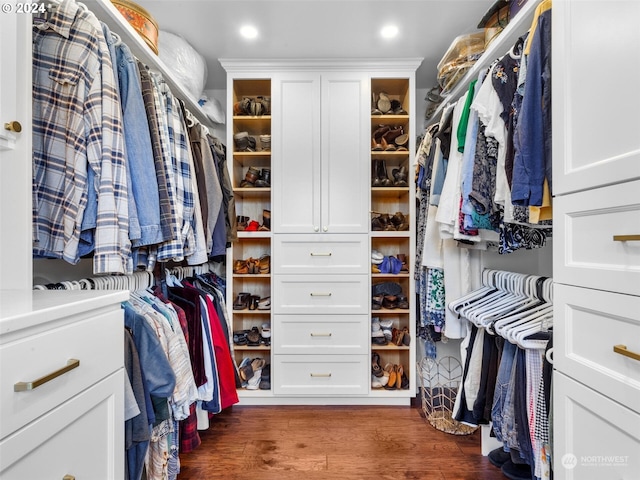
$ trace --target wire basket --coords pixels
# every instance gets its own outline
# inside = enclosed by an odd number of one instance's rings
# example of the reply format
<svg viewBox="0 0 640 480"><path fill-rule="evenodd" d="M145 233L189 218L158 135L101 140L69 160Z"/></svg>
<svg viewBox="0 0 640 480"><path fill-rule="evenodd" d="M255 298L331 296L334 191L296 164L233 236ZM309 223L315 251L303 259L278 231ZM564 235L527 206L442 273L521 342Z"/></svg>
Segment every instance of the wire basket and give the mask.
<svg viewBox="0 0 640 480"><path fill-rule="evenodd" d="M463 370L459 361L455 357L447 356L438 361L425 357L417 363L417 369L420 381L422 407L426 420L436 429L453 435L468 435L476 431L478 427L473 427L459 422L453 418L452 413L459 386L462 380Z"/></svg>

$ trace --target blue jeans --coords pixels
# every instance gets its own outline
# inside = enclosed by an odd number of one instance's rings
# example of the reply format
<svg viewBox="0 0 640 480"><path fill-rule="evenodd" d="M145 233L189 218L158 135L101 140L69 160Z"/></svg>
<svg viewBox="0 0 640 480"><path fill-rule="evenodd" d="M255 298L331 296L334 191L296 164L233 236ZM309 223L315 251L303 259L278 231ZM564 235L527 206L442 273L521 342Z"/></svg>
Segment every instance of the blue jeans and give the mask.
<svg viewBox="0 0 640 480"><path fill-rule="evenodd" d="M492 410L491 411L491 419L493 423L493 429L497 439L504 443L502 432L503 420L503 411L511 378L517 347L511 343L505 340L504 344L495 387ZM504 449L508 452L508 447Z"/></svg>

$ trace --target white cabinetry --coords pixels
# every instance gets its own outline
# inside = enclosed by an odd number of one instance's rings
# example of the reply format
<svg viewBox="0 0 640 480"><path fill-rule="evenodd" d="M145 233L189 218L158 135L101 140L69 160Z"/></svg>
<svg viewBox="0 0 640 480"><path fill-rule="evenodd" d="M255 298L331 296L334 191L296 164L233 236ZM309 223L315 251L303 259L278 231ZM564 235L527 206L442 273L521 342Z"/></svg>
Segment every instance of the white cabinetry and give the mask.
<svg viewBox="0 0 640 480"><path fill-rule="evenodd" d="M593 95L608 78L608 66L626 62L622 44L631 50L640 49L640 31L635 27L640 21L640 4L633 2L606 2L587 2L566 0L553 3L553 150L554 232L554 306L555 324L554 353L554 478L586 480L608 478L633 479L638 477L640 452L640 212L638 203L640 184L640 121L633 105L640 105L640 94L632 83L640 72L640 65L634 63L617 82L617 95ZM596 119L616 119L612 123Z"/></svg>
<svg viewBox="0 0 640 480"><path fill-rule="evenodd" d="M273 176L274 204L273 229L274 233L367 233L369 221L369 171L367 167L370 100L368 76L360 72L337 73L295 72L274 74L272 90L272 138L274 171L279 174Z"/></svg>
<svg viewBox="0 0 640 480"><path fill-rule="evenodd" d="M119 479L124 476L124 363L123 314L119 303L128 298L128 292L59 291L5 291L0 293L0 303L3 307L0 322L1 407L0 412L0 475L3 479L48 478L63 478L68 475L78 478L93 478L97 475L102 478Z"/></svg>
<svg viewBox="0 0 640 480"><path fill-rule="evenodd" d="M241 394L242 402L271 403L408 404L416 384L411 371L415 361L415 345L380 347L387 362L404 365L412 382L409 389L371 392L371 284L398 281L409 300L415 295L409 269L399 274L371 274L371 248L389 255L403 254L413 259L415 234L409 220L415 219L413 183L414 79L420 59L403 59L369 62L349 59L308 61L220 60L228 75L228 110L234 121L227 137L231 145L234 135L246 129L251 136L267 132L267 121L234 116L233 106L245 96L271 95L268 129L271 139L270 152L234 153L231 176L236 184L243 181L248 163L259 160L271 167L271 189L265 190L234 188L242 197L242 209L237 215L251 216L249 204L256 205L251 212L257 216L261 209L270 208L270 231L242 232L232 248L230 263L259 251L247 248L249 240L271 252L271 270L268 279L271 295L271 349L248 353L245 346L236 350L236 362L246 355L271 357L272 391ZM382 124L407 132L409 139L399 151L371 152L372 132ZM382 188L372 185L372 165L388 161L390 178L394 168L405 173L407 182ZM372 211L392 216L400 211L407 220L403 231L370 232ZM376 312L385 317L398 329L407 328L415 340L415 306L407 308ZM261 291L257 275L236 275L228 268L234 279L229 302L241 291L257 290L268 296L267 284ZM397 105L396 114L372 115L372 94L385 92ZM244 312L234 310L234 325L248 329L262 320L258 313Z"/></svg>

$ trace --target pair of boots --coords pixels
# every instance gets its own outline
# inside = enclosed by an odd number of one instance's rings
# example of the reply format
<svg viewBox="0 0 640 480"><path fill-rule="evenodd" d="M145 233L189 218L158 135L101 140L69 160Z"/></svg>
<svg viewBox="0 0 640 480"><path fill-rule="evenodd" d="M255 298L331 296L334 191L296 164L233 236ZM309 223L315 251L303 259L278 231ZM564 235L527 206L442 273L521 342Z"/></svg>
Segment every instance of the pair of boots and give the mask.
<svg viewBox="0 0 640 480"><path fill-rule="evenodd" d="M392 170L393 182L388 176L386 162L385 160L374 160L373 164L372 181L372 187L382 187L393 186L404 187L408 186L408 175L406 167L395 168Z"/></svg>
<svg viewBox="0 0 640 480"><path fill-rule="evenodd" d="M261 171L254 167L249 167L245 175L245 179L240 183L240 187L270 187L270 177L271 173L269 168L262 168Z"/></svg>

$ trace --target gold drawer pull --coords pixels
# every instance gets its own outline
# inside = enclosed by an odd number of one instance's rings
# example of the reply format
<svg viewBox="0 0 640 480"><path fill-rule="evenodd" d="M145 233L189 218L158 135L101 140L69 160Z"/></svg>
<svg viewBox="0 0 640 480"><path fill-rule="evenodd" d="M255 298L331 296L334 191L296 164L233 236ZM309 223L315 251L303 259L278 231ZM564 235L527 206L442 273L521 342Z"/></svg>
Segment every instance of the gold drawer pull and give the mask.
<svg viewBox="0 0 640 480"><path fill-rule="evenodd" d="M313 377L324 377L326 378L331 377L331 373L310 373L310 376Z"/></svg>
<svg viewBox="0 0 640 480"><path fill-rule="evenodd" d="M310 252L310 255L313 256L332 256L332 254L331 252L327 252L323 253L324 252L318 253Z"/></svg>
<svg viewBox="0 0 640 480"><path fill-rule="evenodd" d="M310 336L315 337L331 337L332 335L332 333L312 333L314 332L310 333Z"/></svg>
<svg viewBox="0 0 640 480"><path fill-rule="evenodd" d="M640 235L636 234L637 235L614 235L613 237L613 241L625 242L630 241L640 241Z"/></svg>
<svg viewBox="0 0 640 480"><path fill-rule="evenodd" d="M19 121L12 121L10 122L4 123L4 128L9 131L16 132L14 133L19 133L22 131L22 127Z"/></svg>
<svg viewBox="0 0 640 480"><path fill-rule="evenodd" d="M315 293L311 292L310 295L311 296L328 296L328 297L332 296L332 293Z"/></svg>
<svg viewBox="0 0 640 480"><path fill-rule="evenodd" d="M628 350L626 345L616 345L612 348L614 352L632 359L640 361L640 354L635 352L631 351Z"/></svg>
<svg viewBox="0 0 640 480"><path fill-rule="evenodd" d="M75 480L76 477L72 475L68 474L66 476L65 474L62 480Z"/></svg>
<svg viewBox="0 0 640 480"><path fill-rule="evenodd" d="M22 391L33 390L42 385L72 370L80 366L80 361L76 359L68 359L67 365L57 370L38 379L31 382L19 382L14 384L14 392L18 392Z"/></svg>

